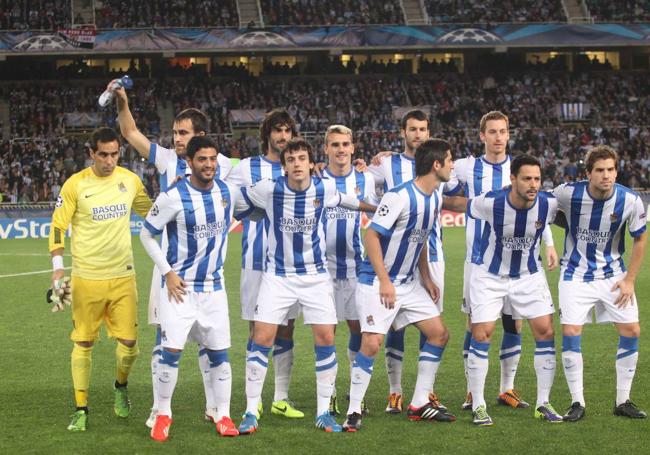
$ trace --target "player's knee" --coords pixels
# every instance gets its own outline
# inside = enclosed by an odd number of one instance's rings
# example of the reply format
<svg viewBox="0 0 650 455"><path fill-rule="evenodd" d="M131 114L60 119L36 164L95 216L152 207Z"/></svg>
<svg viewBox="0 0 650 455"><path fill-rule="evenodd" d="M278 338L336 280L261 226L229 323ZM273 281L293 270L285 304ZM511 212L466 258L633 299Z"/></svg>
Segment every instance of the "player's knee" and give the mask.
<svg viewBox="0 0 650 455"><path fill-rule="evenodd" d="M127 347L131 348L135 346L137 342L137 340L132 340L118 339L118 342L126 346Z"/></svg>
<svg viewBox="0 0 650 455"><path fill-rule="evenodd" d="M80 347L89 348L93 347L94 343L93 341L77 341L74 343L80 346Z"/></svg>
<svg viewBox="0 0 650 455"><path fill-rule="evenodd" d="M638 324L625 324L627 325L619 326L619 334L626 337L635 338L639 338L640 336L640 325Z"/></svg>
<svg viewBox="0 0 650 455"><path fill-rule="evenodd" d="M382 342L382 337L374 335L367 334L363 334L362 338L362 342L360 350L362 352L367 356L372 357L376 356L380 349Z"/></svg>
<svg viewBox="0 0 650 455"><path fill-rule="evenodd" d="M446 327L443 326L443 328L441 332L437 335L437 345L440 346L444 346L448 343L449 339L449 332Z"/></svg>
<svg viewBox="0 0 650 455"><path fill-rule="evenodd" d="M548 326L539 328L537 331L537 334L536 339L546 341L550 340L554 338L554 331L553 327L550 323Z"/></svg>

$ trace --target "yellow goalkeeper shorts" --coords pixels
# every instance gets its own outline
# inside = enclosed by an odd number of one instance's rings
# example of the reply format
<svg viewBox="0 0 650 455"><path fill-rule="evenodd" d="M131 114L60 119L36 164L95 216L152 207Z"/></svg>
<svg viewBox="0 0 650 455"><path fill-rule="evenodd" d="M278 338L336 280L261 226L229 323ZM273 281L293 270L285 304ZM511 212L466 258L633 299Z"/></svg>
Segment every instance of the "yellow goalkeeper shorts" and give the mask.
<svg viewBox="0 0 650 455"><path fill-rule="evenodd" d="M76 342L87 341L95 341L98 336L101 323L104 320L110 337L128 340L137 340L137 288L135 275L105 280L91 280L73 276L71 280L73 328L70 339Z"/></svg>

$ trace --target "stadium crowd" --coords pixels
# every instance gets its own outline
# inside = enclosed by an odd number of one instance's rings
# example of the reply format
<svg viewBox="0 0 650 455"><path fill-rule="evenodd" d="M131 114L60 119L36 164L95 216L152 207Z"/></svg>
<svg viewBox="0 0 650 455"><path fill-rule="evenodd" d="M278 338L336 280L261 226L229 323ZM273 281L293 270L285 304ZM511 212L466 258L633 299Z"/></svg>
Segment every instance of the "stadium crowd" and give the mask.
<svg viewBox="0 0 650 455"><path fill-rule="evenodd" d="M70 0L0 0L0 30L54 30L60 28L68 27L71 22L71 13Z"/></svg>
<svg viewBox="0 0 650 455"><path fill-rule="evenodd" d="M607 22L611 21L620 22L646 22L650 20L650 1L646 0L621 0L614 2L606 0L586 0L586 4L589 10L591 15L596 22Z"/></svg>
<svg viewBox="0 0 650 455"><path fill-rule="evenodd" d="M499 1L493 0L478 1L474 0L426 0L425 4L431 23L477 23L481 24L507 22L567 22L561 0L503 0Z"/></svg>
<svg viewBox="0 0 650 455"><path fill-rule="evenodd" d="M400 2L395 0L384 1L380 0L336 0L325 2L314 0L260 0L265 25L313 25L317 24L328 25L373 24L403 24L404 20Z"/></svg>
<svg viewBox="0 0 650 455"><path fill-rule="evenodd" d="M476 132L476 119L495 105L510 115L512 132L509 147L512 154L528 153L539 157L545 164L545 185L550 186L560 182L580 178L584 170L581 160L589 147L602 143L614 146L622 156L619 180L628 186L650 188L650 131L645 120L650 114L650 88L646 85L647 74L630 72L595 72L576 74L549 72L528 72L497 75L438 74L401 77L392 76L351 78L248 78L230 79L202 77L189 84L183 79L150 80L146 83L136 83L130 94L132 112L141 131L167 145L171 145L170 125L160 125L158 106L177 112L189 107L199 107L210 119L210 129L224 154L243 157L259 152L258 138L249 131L232 133L230 112L236 109L267 110L274 106L286 106L305 134L322 154L322 132L332 123L346 124L354 130L357 155L367 160L380 150L401 151L403 146L395 120L394 106L428 106L432 113L432 133L450 141L459 157L480 153L482 146ZM85 165L87 156L84 144L73 138L63 138L67 121L77 119L77 114L87 114L101 124L115 125L115 114L110 110L98 110L95 100L105 81L83 83L50 83L10 84L6 90L10 108L9 131L13 141L4 140L0 149L0 192L4 201L53 200L65 178ZM159 190L152 171L128 147L123 163L141 175L153 195ZM583 103L590 108L583 122L564 123L558 113L559 103Z"/></svg>

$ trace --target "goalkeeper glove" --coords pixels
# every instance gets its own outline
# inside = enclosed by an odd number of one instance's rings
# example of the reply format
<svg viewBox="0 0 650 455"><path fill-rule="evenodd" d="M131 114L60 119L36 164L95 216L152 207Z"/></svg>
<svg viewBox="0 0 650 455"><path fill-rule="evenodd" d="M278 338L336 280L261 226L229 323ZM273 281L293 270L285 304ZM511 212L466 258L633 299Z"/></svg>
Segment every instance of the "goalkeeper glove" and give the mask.
<svg viewBox="0 0 650 455"><path fill-rule="evenodd" d="M64 311L65 305L70 306L72 302L71 288L70 277L64 277L53 282L53 287L48 290L46 296L47 302L53 305L51 311L53 312Z"/></svg>

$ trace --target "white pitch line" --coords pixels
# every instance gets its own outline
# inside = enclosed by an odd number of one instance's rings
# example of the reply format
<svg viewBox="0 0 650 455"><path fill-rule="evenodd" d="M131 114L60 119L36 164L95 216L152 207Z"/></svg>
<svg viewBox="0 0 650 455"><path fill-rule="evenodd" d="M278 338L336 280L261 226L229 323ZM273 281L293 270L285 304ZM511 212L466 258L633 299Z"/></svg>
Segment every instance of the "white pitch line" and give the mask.
<svg viewBox="0 0 650 455"><path fill-rule="evenodd" d="M48 253L25 253L17 252L15 253L0 253L0 256L48 256L52 256ZM70 255L64 255L64 257L70 257Z"/></svg>
<svg viewBox="0 0 650 455"><path fill-rule="evenodd" d="M35 271L31 272L27 272L12 274L0 275L0 279L5 278L21 276L33 275L37 274L50 273L52 272L52 268L47 270ZM73 267L66 267L63 269L68 270L72 268Z"/></svg>

